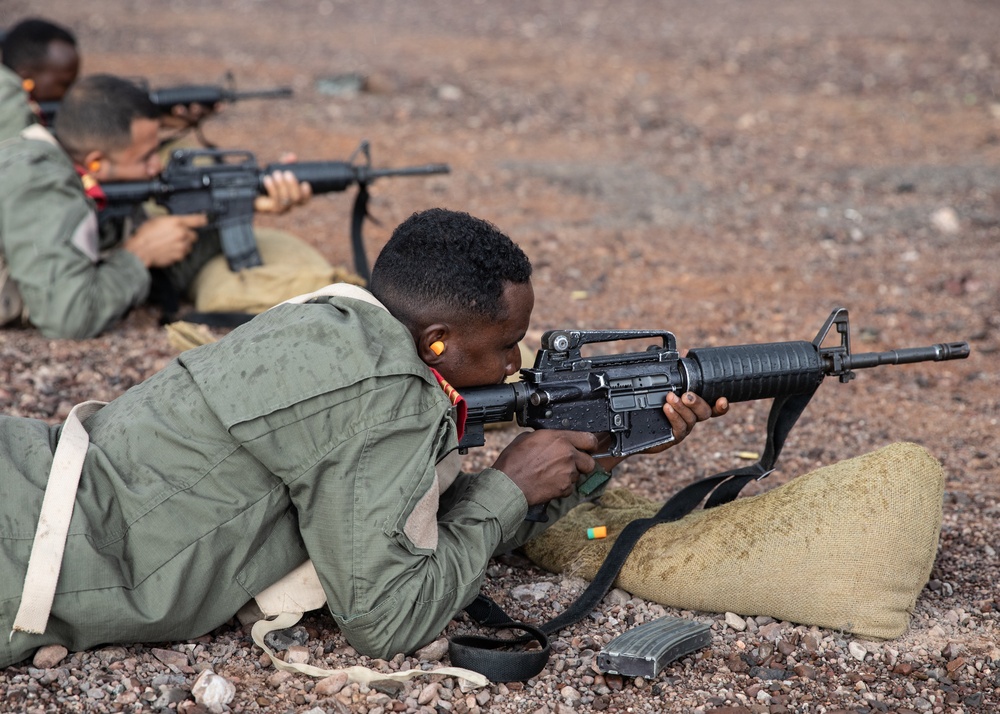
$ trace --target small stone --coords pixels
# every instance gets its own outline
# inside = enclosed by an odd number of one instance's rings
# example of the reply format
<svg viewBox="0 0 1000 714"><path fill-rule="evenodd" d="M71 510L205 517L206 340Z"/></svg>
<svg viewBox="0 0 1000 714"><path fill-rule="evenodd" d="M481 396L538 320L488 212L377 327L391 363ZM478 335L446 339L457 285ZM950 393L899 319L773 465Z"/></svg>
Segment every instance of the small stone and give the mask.
<svg viewBox="0 0 1000 714"><path fill-rule="evenodd" d="M937 230L942 233L951 235L956 234L960 231L961 226L957 214L953 208L949 207L943 207L936 210L931 216L931 222Z"/></svg>
<svg viewBox="0 0 1000 714"><path fill-rule="evenodd" d="M349 680L347 673L343 672L339 672L322 679L316 683L313 692L320 696L326 697L335 695L345 688Z"/></svg>
<svg viewBox="0 0 1000 714"><path fill-rule="evenodd" d="M725 615L725 623L734 630L741 632L746 630L747 626L747 622L743 618L736 614L728 611Z"/></svg>
<svg viewBox="0 0 1000 714"><path fill-rule="evenodd" d="M275 652L289 649L292 645L306 645L309 640L308 632L302 626L297 626L269 632L264 639L265 644Z"/></svg>
<svg viewBox="0 0 1000 714"><path fill-rule="evenodd" d="M730 671L734 673L742 673L748 671L749 667L745 661L738 655L733 654L727 661L726 664Z"/></svg>
<svg viewBox="0 0 1000 714"><path fill-rule="evenodd" d="M437 682L433 682L426 685L421 691L417 697L418 704L423 705L431 704L438 696L438 692L441 685Z"/></svg>
<svg viewBox="0 0 1000 714"><path fill-rule="evenodd" d="M285 658L285 663L291 663L304 664L308 662L310 658L310 653L308 648L302 645L292 645L287 648Z"/></svg>
<svg viewBox="0 0 1000 714"><path fill-rule="evenodd" d="M168 708L170 704L177 704L187 699L189 692L184 688L166 685L159 686L159 694L153 701L152 707L156 709Z"/></svg>
<svg viewBox="0 0 1000 714"><path fill-rule="evenodd" d="M782 629L781 622L772 622L763 624L759 629L758 634L762 639L773 641L777 641L780 637ZM760 624L759 620L762 618L757 618L758 622L758 626Z"/></svg>
<svg viewBox="0 0 1000 714"><path fill-rule="evenodd" d="M851 641L848 646L849 654L859 661L864 661L864 660L868 653L867 649L860 643L856 641Z"/></svg>
<svg viewBox="0 0 1000 714"><path fill-rule="evenodd" d="M913 665L909 663L905 662L900 662L895 665L892 670L894 674L898 674L902 676L909 676L913 671Z"/></svg>
<svg viewBox="0 0 1000 714"><path fill-rule="evenodd" d="M270 687L277 689L284 683L294 678L294 675L290 672L280 670L268 676L267 682Z"/></svg>
<svg viewBox="0 0 1000 714"><path fill-rule="evenodd" d="M941 654L945 659L950 660L956 659L961 653L962 648L957 642L950 642L941 650Z"/></svg>
<svg viewBox="0 0 1000 714"><path fill-rule="evenodd" d="M180 668L188 666L188 659L187 654L173 650L157 648L152 648L151 652L156 659L176 671L180 671Z"/></svg>
<svg viewBox="0 0 1000 714"><path fill-rule="evenodd" d="M516 599L523 601L533 601L537 602L546 599L555 587L552 582L534 582L514 587L510 594Z"/></svg>
<svg viewBox="0 0 1000 714"><path fill-rule="evenodd" d="M955 659L950 661L949 661L946 667L948 674L952 675L964 665L966 661L963 657L959 657Z"/></svg>
<svg viewBox="0 0 1000 714"><path fill-rule="evenodd" d="M784 680L789 678L789 674L787 670L769 667L751 667L749 670L749 676L765 680Z"/></svg>
<svg viewBox="0 0 1000 714"><path fill-rule="evenodd" d="M463 95L462 90L458 87L453 85L445 84L438 87L438 97L443 100L448 101L457 101L461 99Z"/></svg>
<svg viewBox="0 0 1000 714"><path fill-rule="evenodd" d="M607 603L612 606L625 606L631 599L630 594L619 588L615 588L610 591L606 597Z"/></svg>
<svg viewBox="0 0 1000 714"><path fill-rule="evenodd" d="M579 701L582 697L579 691L571 686L564 686L559 690L562 697L569 702Z"/></svg>
<svg viewBox="0 0 1000 714"><path fill-rule="evenodd" d="M806 664L799 663L793 669L796 675L805 679L809 679L811 680L816 678L818 673L816 667Z"/></svg>
<svg viewBox="0 0 1000 714"><path fill-rule="evenodd" d="M430 643L416 652L415 657L420 661L427 661L436 662L442 660L448 653L448 640L445 638L441 638Z"/></svg>
<svg viewBox="0 0 1000 714"><path fill-rule="evenodd" d="M54 667L62 661L68 654L68 650L61 645L49 645L39 648L36 652L32 661L35 667L41 669L49 669Z"/></svg>
<svg viewBox="0 0 1000 714"><path fill-rule="evenodd" d="M117 695L114 701L117 704L127 705L136 703L138 700L138 695L133 691L125 691Z"/></svg>
<svg viewBox="0 0 1000 714"><path fill-rule="evenodd" d="M191 693L197 703L208 708L212 712L219 714L224 711L225 707L232 701L236 693L235 685L210 669L206 669L198 676L192 686Z"/></svg>

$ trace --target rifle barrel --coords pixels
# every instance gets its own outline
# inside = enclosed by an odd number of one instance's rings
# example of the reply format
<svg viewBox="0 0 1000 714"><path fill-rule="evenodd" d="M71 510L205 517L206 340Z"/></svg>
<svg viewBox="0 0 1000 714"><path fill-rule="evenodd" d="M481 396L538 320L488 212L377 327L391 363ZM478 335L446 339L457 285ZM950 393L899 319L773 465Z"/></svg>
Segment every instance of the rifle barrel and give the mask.
<svg viewBox="0 0 1000 714"><path fill-rule="evenodd" d="M264 90L244 91L232 91L216 85L181 85L153 90L149 92L150 101L162 109L168 109L173 106L195 104L212 105L220 102L256 98L272 98L287 97L292 95L292 89L288 87Z"/></svg>
<svg viewBox="0 0 1000 714"><path fill-rule="evenodd" d="M928 361L942 361L967 358L970 354L970 345L966 342L950 342L937 344L925 347L905 348L881 352L861 353L852 354L843 358L843 365L845 369L869 368L887 364L904 364Z"/></svg>
<svg viewBox="0 0 1000 714"><path fill-rule="evenodd" d="M442 174L450 173L450 167L448 164L438 163L418 166L398 168L374 169L363 167L359 167L359 177L366 181L371 181L377 178L395 176L408 176Z"/></svg>
<svg viewBox="0 0 1000 714"><path fill-rule="evenodd" d="M290 87L280 87L272 89L242 91L226 92L226 100L235 101L246 99L269 98L288 98L293 96L293 89Z"/></svg>

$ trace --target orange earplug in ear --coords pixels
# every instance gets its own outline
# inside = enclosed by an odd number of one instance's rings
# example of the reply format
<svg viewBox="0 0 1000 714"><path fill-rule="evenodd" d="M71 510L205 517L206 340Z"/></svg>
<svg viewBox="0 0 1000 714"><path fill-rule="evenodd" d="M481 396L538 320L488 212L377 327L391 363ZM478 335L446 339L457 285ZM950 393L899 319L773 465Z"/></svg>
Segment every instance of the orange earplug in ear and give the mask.
<svg viewBox="0 0 1000 714"><path fill-rule="evenodd" d="M430 350L439 356L445 351L445 344L441 341L434 341L429 347Z"/></svg>
<svg viewBox="0 0 1000 714"><path fill-rule="evenodd" d="M89 172L95 172L99 170L102 164L98 161L92 161L88 166Z"/></svg>
<svg viewBox="0 0 1000 714"><path fill-rule="evenodd" d="M22 82L22 86L25 91L29 93L34 90L35 86L35 81L29 78L25 78Z"/></svg>

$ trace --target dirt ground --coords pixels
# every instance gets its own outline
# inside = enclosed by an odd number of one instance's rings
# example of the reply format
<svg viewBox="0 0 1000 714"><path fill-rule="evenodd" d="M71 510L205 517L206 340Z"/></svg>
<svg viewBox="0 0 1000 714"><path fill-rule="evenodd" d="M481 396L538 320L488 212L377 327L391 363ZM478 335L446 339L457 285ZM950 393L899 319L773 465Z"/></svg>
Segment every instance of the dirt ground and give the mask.
<svg viewBox="0 0 1000 714"><path fill-rule="evenodd" d="M993 0L802 1L552 0L541 2L394 2L194 0L3 0L0 27L31 14L55 19L77 31L86 73L106 72L145 77L152 86L219 82L231 71L240 90L292 85L294 101L251 101L230 105L205 125L205 134L223 147L253 150L266 163L291 150L302 160L346 159L362 139L370 139L374 165L393 167L447 161L450 175L376 182L371 209L381 225L366 225L368 252L373 258L396 224L415 211L438 205L466 211L496 223L523 247L535 266L536 305L529 345L551 328L640 328L672 330L681 348L813 338L834 306L849 308L856 352L966 339L973 350L968 360L865 370L847 386L828 379L791 436L778 471L758 491L814 468L904 439L924 445L945 465L947 480L941 547L932 583L921 596L909 641L914 651L926 646L926 632L951 611L975 623L948 631L972 663L956 700L898 696L896 708L932 711L989 710L997 699L1000 517L997 454L1000 383L996 362L1000 345L1000 16ZM0 411L58 422L78 400L112 398L154 372L175 354L151 309L141 309L108 335L76 343L49 341L26 329L0 332ZM728 417L703 425L677 450L622 466L618 483L662 499L696 477L741 465L737 452L761 449L767 403L737 404ZM350 192L318 197L300 210L260 222L302 235L334 263L349 265ZM833 680L801 712L879 708ZM324 79L355 72L366 79L362 92L331 96ZM469 463L486 463L509 433L496 435ZM525 712L557 705L524 689ZM657 711L655 701L639 698L635 711ZM236 700L245 711L255 710L254 699ZM711 706L692 694L692 710Z"/></svg>

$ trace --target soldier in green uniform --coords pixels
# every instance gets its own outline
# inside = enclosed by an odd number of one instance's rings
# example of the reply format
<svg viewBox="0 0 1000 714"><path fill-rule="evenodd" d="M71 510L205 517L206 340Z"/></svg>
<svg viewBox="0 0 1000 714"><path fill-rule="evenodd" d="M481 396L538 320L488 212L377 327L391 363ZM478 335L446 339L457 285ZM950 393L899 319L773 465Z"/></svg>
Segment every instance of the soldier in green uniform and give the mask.
<svg viewBox="0 0 1000 714"><path fill-rule="evenodd" d="M200 241L198 228L205 225L205 216L155 216L130 231L123 225L107 225L100 230L95 209L102 199L101 181L149 180L163 168L158 151L159 113L144 91L124 79L94 74L76 82L64 98L55 125L58 141L39 124L18 129L15 115L0 147L0 254L21 297L26 318L48 337L85 338L98 335L147 298L150 290L150 268L166 268L173 287L183 295L201 266L219 252L218 236L213 232ZM279 171L264 179L269 193L256 201L257 210L282 212L309 199L309 184L300 184L290 172ZM16 115L23 106L23 99L11 110Z"/></svg>
<svg viewBox="0 0 1000 714"><path fill-rule="evenodd" d="M575 487L581 474L594 470L597 435L550 430L520 434L484 472L458 473L456 447L465 417L458 395L465 387L497 383L521 368L518 344L527 331L533 303L530 262L516 244L490 224L463 213L435 209L413 216L398 227L374 265L369 293L352 285L347 292L274 307L217 342L184 352L163 370L84 420L89 437L62 558L31 550L54 452L69 430L26 418L0 417L0 462L5 494L0 509L0 625L12 638L0 637L0 666L16 663L44 644L59 643L74 651L103 643L177 640L199 636L226 622L242 605L308 558L313 562L333 617L357 651L378 658L413 650L430 641L478 594L490 556L527 539L527 506L551 501L554 516L576 504ZM14 628L15 613L46 598L25 583L29 557L61 570L42 635ZM664 409L679 441L700 421L728 410L725 399L711 407L693 394L670 399Z"/></svg>

